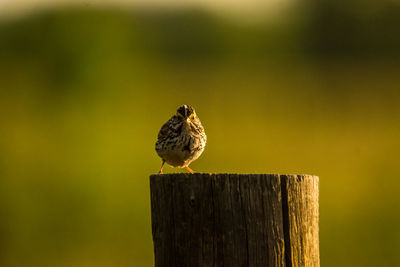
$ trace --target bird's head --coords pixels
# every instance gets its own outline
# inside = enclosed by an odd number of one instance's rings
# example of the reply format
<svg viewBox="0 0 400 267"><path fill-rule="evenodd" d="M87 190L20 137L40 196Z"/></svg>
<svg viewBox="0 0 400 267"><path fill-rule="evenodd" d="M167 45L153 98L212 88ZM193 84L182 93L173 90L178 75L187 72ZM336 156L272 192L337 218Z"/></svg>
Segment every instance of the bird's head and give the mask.
<svg viewBox="0 0 400 267"><path fill-rule="evenodd" d="M185 124L190 125L190 123L194 122L197 120L197 116L195 112L194 108L188 105L181 105L177 110L177 114L176 112L177 117L181 119Z"/></svg>

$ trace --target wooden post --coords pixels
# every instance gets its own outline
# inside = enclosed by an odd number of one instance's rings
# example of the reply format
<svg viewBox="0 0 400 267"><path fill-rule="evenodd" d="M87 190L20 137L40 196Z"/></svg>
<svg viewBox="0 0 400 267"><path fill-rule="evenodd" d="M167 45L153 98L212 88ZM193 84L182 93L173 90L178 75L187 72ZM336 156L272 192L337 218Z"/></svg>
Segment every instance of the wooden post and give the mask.
<svg viewBox="0 0 400 267"><path fill-rule="evenodd" d="M304 266L319 266L318 205L318 188L319 180L318 176L302 175L248 174L192 174L181 173L177 174L150 175L152 226L156 266L192 267L201 266Z"/></svg>

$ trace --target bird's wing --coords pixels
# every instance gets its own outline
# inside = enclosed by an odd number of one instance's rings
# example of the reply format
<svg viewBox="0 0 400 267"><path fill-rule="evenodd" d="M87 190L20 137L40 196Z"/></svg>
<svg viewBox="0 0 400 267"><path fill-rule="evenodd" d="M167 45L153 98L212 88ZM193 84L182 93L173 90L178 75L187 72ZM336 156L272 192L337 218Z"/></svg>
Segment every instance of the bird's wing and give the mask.
<svg viewBox="0 0 400 267"><path fill-rule="evenodd" d="M166 122L162 127L158 135L158 140L162 140L166 138L173 138L177 137L181 134L182 128L182 124L176 116L174 116Z"/></svg>
<svg viewBox="0 0 400 267"><path fill-rule="evenodd" d="M162 139L167 136L168 136L171 130L170 129L169 125L170 125L169 121L167 121L162 127L158 134L158 140Z"/></svg>

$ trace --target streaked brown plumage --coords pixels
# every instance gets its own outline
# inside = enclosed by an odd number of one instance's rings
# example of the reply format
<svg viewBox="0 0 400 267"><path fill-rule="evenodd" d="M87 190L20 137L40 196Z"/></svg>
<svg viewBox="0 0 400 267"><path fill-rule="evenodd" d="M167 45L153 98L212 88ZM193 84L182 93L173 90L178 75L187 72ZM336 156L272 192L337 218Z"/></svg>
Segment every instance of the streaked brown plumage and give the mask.
<svg viewBox="0 0 400 267"><path fill-rule="evenodd" d="M172 116L162 127L158 135L158 139L155 146L156 151L163 161L159 173L162 173L162 169L165 162L174 167L185 168L193 173L193 171L188 167L190 163L197 159L203 151L206 144L207 138L203 127L193 108L187 105L181 105L178 109L175 115Z"/></svg>

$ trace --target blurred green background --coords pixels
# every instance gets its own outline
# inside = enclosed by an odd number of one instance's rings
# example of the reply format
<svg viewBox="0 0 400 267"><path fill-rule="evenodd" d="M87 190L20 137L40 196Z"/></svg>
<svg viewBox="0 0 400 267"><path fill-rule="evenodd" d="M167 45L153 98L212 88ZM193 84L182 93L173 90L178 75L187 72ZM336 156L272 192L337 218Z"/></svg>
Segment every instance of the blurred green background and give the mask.
<svg viewBox="0 0 400 267"><path fill-rule="evenodd" d="M161 162L154 150L157 133L163 123L172 116L179 105L186 103L195 107L208 135L208 144L204 153L191 167L200 172L279 173L313 174L320 176L320 246L322 266L396 266L400 249L400 177L398 168L400 145L400 6L397 1L315 0L311 1L286 1L284 7L272 11L267 7L254 8L258 12L229 12L229 2L221 2L221 9L185 5L111 6L88 3L41 8L39 3L31 10L11 15L3 8L0 24L0 266L153 266L149 189L149 175L158 172ZM182 171L166 167L165 172Z"/></svg>

